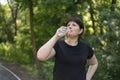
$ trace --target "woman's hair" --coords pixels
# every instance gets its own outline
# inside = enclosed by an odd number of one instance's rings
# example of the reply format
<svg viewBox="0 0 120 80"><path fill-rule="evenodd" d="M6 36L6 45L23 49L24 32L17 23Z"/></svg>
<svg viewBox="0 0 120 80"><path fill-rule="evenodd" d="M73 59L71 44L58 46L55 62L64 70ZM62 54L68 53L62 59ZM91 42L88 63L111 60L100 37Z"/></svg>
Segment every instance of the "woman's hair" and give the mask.
<svg viewBox="0 0 120 80"><path fill-rule="evenodd" d="M69 18L66 24L66 25L71 21L76 22L79 26L80 29L83 29L83 31L79 36L79 37L83 34L84 30L84 25L81 19L77 17L71 17L73 18Z"/></svg>

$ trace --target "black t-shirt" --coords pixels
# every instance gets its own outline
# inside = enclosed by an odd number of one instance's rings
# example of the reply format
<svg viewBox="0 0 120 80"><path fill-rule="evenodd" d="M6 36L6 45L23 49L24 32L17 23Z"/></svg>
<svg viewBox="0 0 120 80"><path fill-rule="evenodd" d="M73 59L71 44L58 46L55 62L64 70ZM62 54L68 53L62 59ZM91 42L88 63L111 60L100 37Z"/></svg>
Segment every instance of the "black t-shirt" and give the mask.
<svg viewBox="0 0 120 80"><path fill-rule="evenodd" d="M55 58L55 62L53 74L53 80L85 80L86 78L86 73L85 66L87 59L90 59L93 55L93 51L91 47L90 47L86 44L82 42L80 42L75 46L71 46L66 43L64 42L66 41L60 40L58 41L57 41L54 47L54 48L56 52Z"/></svg>

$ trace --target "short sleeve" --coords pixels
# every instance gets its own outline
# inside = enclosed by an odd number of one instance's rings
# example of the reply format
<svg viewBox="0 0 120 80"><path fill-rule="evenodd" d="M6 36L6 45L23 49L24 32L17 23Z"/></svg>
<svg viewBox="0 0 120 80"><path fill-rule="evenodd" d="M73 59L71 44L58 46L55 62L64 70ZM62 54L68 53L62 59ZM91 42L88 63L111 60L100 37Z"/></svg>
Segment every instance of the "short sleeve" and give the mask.
<svg viewBox="0 0 120 80"><path fill-rule="evenodd" d="M57 52L58 46L58 41L57 41L54 46L53 49L54 47L55 52Z"/></svg>
<svg viewBox="0 0 120 80"><path fill-rule="evenodd" d="M94 53L93 49L90 47L88 47L88 54L87 59L93 58L92 57Z"/></svg>

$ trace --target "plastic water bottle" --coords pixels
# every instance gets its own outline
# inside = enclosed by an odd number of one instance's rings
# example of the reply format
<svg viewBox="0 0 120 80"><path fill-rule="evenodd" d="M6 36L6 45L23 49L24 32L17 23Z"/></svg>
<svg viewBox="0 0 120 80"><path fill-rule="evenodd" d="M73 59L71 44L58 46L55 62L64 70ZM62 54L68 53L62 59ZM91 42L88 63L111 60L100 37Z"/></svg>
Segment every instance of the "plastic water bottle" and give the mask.
<svg viewBox="0 0 120 80"><path fill-rule="evenodd" d="M66 28L62 28L57 31L58 36L60 36L64 35L68 32L70 32L70 29Z"/></svg>

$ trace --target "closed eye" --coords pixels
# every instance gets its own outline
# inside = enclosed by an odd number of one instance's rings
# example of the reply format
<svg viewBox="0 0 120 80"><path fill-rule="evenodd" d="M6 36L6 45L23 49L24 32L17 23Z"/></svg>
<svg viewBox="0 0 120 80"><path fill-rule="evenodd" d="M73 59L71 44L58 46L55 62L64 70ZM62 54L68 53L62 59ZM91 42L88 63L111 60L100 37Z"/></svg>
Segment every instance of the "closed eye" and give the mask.
<svg viewBox="0 0 120 80"><path fill-rule="evenodd" d="M67 27L72 26L70 25L75 26L76 26L76 24L68 24Z"/></svg>
<svg viewBox="0 0 120 80"><path fill-rule="evenodd" d="M76 24L72 24L72 26L76 26Z"/></svg>
<svg viewBox="0 0 120 80"><path fill-rule="evenodd" d="M69 25L71 24L67 24L67 27L71 26Z"/></svg>

